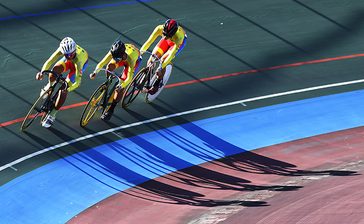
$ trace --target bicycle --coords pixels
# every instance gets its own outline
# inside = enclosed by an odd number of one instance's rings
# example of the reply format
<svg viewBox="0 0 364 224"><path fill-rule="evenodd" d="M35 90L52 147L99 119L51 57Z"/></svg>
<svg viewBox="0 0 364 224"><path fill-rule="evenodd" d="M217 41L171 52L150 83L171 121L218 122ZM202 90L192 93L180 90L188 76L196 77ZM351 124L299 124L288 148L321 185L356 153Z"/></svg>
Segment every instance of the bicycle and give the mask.
<svg viewBox="0 0 364 224"><path fill-rule="evenodd" d="M172 65L167 65L165 73L163 77L163 81L160 84L158 91L154 94L149 94L147 90L152 87L157 78L156 71L158 62L161 63L160 59L155 55L150 52L146 51L146 53L149 53L152 57L151 63L145 67L140 70L135 76L125 90L122 99L122 106L125 110L136 98L140 92L146 93L145 98L145 102L150 103L154 101L161 92L168 81L172 70Z"/></svg>
<svg viewBox="0 0 364 224"><path fill-rule="evenodd" d="M107 111L113 101L114 91L116 87L120 82L121 80L120 78L115 72L109 71L105 69L100 69L107 72L111 75L107 75L107 80L98 87L91 96L81 115L80 125L81 127L85 127L89 122L95 114L97 110L101 110L101 114L102 114L106 111ZM114 84L110 90L109 89L113 82L113 81L116 77L118 79L117 80Z"/></svg>
<svg viewBox="0 0 364 224"><path fill-rule="evenodd" d="M49 89L43 92L38 98L32 106L24 119L21 125L20 130L23 131L30 126L37 117L41 117L41 119L40 123L42 123L45 119L48 114L54 107L54 105L58 96L58 93L61 88L67 89L68 85L65 79L62 75L58 74L57 73L50 70L41 71L43 75L47 75L49 76L51 74L56 77L56 78L55 82L51 85ZM57 89L57 91L53 90Z"/></svg>

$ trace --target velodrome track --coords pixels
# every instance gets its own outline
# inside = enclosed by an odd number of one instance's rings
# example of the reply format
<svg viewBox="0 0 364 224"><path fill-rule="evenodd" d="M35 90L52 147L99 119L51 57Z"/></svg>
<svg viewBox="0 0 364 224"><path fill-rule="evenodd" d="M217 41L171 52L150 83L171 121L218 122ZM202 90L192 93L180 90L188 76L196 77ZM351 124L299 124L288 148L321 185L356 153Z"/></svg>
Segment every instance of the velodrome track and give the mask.
<svg viewBox="0 0 364 224"><path fill-rule="evenodd" d="M364 3L354 0L329 0L313 1L279 0L274 2L265 0L249 1L228 0L176 1L153 0L137 1L73 1L28 1L22 2L5 0L0 2L0 65L1 69L0 172L1 223L72 223L313 223L363 223L363 183L362 179L364 154L362 150L364 116L363 97L364 46L363 11ZM175 61L175 66L169 85L155 103L148 105L140 99L127 111L120 108L109 123L93 120L84 130L78 126L84 103L93 91L104 79L102 73L92 82L88 76L116 38L141 46L155 26L162 23L168 16L176 19L187 29L188 44ZM35 80L34 76L64 36L70 36L90 53L89 65L80 88L68 97L64 110L59 113L54 127L47 130L34 123L24 134L19 131L20 123L44 84Z"/></svg>

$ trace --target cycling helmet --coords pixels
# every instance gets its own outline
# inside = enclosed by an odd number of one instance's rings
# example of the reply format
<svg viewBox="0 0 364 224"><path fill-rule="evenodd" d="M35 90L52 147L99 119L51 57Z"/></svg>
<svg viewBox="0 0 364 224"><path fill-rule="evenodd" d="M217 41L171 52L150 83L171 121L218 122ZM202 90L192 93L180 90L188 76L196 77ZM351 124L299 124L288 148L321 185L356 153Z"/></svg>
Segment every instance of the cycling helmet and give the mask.
<svg viewBox="0 0 364 224"><path fill-rule="evenodd" d="M125 52L125 45L122 41L118 40L119 41L114 42L111 47L110 51L112 55L113 58L116 59L121 59L123 55Z"/></svg>
<svg viewBox="0 0 364 224"><path fill-rule="evenodd" d="M71 38L69 37L65 37L60 43L60 49L63 54L69 54L73 53L76 49L76 45L75 41Z"/></svg>
<svg viewBox="0 0 364 224"><path fill-rule="evenodd" d="M165 35L167 37L171 37L176 33L178 28L178 24L175 20L171 19L168 19L164 24L163 31L163 35Z"/></svg>

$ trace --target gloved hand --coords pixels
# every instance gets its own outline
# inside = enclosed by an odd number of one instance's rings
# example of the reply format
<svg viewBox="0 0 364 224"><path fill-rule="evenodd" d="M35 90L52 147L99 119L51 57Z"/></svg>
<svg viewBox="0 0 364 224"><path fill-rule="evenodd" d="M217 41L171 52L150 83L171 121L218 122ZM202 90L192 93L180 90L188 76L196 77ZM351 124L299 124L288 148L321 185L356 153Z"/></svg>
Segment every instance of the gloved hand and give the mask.
<svg viewBox="0 0 364 224"><path fill-rule="evenodd" d="M91 80L95 79L96 75L96 73L94 72L89 75L90 79L93 79Z"/></svg>
<svg viewBox="0 0 364 224"><path fill-rule="evenodd" d="M38 72L36 75L36 79L38 80L42 80L43 79L43 75L42 72Z"/></svg>

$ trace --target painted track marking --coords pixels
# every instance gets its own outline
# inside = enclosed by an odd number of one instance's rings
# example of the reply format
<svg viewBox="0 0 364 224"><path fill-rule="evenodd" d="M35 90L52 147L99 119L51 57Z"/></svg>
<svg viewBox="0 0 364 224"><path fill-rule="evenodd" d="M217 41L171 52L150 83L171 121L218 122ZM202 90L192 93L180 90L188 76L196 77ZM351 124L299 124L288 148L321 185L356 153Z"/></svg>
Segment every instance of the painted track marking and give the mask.
<svg viewBox="0 0 364 224"><path fill-rule="evenodd" d="M132 123L133 124L124 125L114 128L109 129L77 138L70 141L65 142L52 146L45 148L41 150L20 158L12 162L7 164L0 167L0 171L4 170L20 163L24 161L45 153L68 145L95 137L128 128L146 124L159 121L164 120L175 117L182 116L195 113L209 110L216 109L239 104L261 100L283 96L312 91L330 88L355 84L364 82L364 78L359 80L356 80L338 83L324 85L306 88L272 94L240 100L222 104L200 108L168 115L150 119L143 121Z"/></svg>
<svg viewBox="0 0 364 224"><path fill-rule="evenodd" d="M165 89L166 88L171 88L192 84L210 81L225 78L243 75L245 74L258 73L258 72L276 70L286 68L303 66L304 65L323 63L328 62L342 60L355 58L360 57L364 57L364 54L351 54L353 55L348 55L330 58L321 59L303 62L299 62L290 64L274 66L265 68L248 70L246 71L238 72L227 74L220 75L204 78L182 82L166 85ZM13 124L22 122L25 118L26 117L21 117L23 118L18 118L13 120L0 123L0 128L3 127L9 126ZM82 106L87 104L87 102L82 102L78 103L65 106L62 107L61 110L65 110L74 108Z"/></svg>

